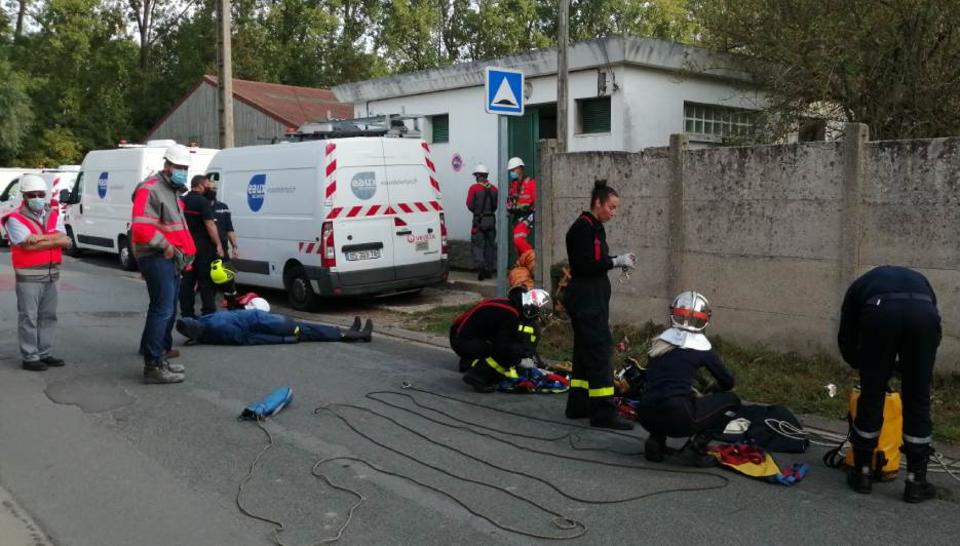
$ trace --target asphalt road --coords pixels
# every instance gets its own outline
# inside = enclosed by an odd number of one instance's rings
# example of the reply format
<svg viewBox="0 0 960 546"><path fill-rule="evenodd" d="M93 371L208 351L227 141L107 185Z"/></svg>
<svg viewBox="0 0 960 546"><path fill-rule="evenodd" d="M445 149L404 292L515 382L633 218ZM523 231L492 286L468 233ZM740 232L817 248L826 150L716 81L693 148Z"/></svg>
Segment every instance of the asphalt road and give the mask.
<svg viewBox="0 0 960 546"><path fill-rule="evenodd" d="M779 457L784 462L809 462L814 470L803 483L791 488L754 481L720 470L694 475L665 472L679 467L645 464L640 456L573 450L567 440L536 440L532 436L558 438L573 430L577 446L636 451L642 448L642 431L627 437L530 420L409 391L418 401L468 420L519 434L499 437L541 452L536 453L455 428L440 425L364 397L370 391L399 391L402 383L530 415L561 420L563 396L480 395L467 391L455 371L456 359L447 351L380 336L369 344L328 343L253 347L186 347L180 362L189 368L187 382L172 386L145 386L140 381L142 364L136 352L147 299L143 283L105 259L67 260L61 287L58 355L68 360L68 367L35 374L20 370L16 339L16 306L9 260L3 256L0 283L0 482L56 545L268 545L272 525L241 516L234 503L238 486L266 439L253 423L235 420L244 406L281 385L295 390L295 402L266 425L276 442L243 492L248 509L285 523L282 539L290 545L312 544L335 535L356 498L311 475L315 462L331 457L358 457L391 472L402 473L457 498L475 512L529 533L561 537L572 533L553 524L553 512L584 523L587 533L569 543L856 544L896 543L955 544L960 527L960 504L941 501L909 506L899 500L903 482L878 485L871 497L847 491L840 474L819 464L820 448L801 456ZM345 544L518 544L537 540L499 529L438 492L354 461L338 460L320 467L333 481L365 496L340 541ZM315 414L315 407L352 403L383 412L422 437L372 413L335 406ZM623 503L591 504L583 500L603 501L660 492L654 496ZM334 409L383 448L349 429L328 410ZM381 399L426 413L398 395L382 395ZM616 467L557 457L572 456L621 465ZM426 438L454 447L463 453L430 443ZM682 490L716 486L707 492Z"/></svg>

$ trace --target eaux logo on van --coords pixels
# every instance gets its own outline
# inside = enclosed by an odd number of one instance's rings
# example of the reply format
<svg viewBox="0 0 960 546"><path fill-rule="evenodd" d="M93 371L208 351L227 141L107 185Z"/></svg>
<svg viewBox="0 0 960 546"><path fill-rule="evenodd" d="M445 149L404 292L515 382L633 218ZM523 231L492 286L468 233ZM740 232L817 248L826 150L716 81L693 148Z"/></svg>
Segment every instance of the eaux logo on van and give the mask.
<svg viewBox="0 0 960 546"><path fill-rule="evenodd" d="M252 177L248 185L247 192L247 200L249 208L254 212L259 211L263 205L265 196L266 174L257 174Z"/></svg>
<svg viewBox="0 0 960 546"><path fill-rule="evenodd" d="M372 171L363 171L355 174L352 178L350 185L352 191L356 197L362 200L369 200L375 195L377 187L376 173Z"/></svg>
<svg viewBox="0 0 960 546"><path fill-rule="evenodd" d="M99 176L97 184L97 193L101 199L105 198L107 191L108 184L108 180L109 172L102 172Z"/></svg>

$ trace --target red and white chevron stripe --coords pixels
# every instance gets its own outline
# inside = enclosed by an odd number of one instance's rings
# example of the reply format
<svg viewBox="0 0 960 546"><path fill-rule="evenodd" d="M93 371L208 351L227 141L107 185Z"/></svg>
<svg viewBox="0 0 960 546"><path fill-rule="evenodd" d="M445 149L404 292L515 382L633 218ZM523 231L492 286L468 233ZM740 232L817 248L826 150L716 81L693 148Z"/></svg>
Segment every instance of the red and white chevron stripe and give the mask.
<svg viewBox="0 0 960 546"><path fill-rule="evenodd" d="M337 166L335 151L336 149L336 144L331 142L326 145L325 150L325 157L326 167L325 171L326 175L325 199L332 202L333 197L336 191L336 181L335 177Z"/></svg>
<svg viewBox="0 0 960 546"><path fill-rule="evenodd" d="M305 254L320 254L322 245L318 242L307 242L299 241L299 252Z"/></svg>
<svg viewBox="0 0 960 546"><path fill-rule="evenodd" d="M436 199L440 201L441 197L440 183L436 177L437 175L436 166L431 157L431 152L429 144L425 141L421 141L421 145L424 150L424 156L426 164L431 173L430 178L430 183L434 190Z"/></svg>
<svg viewBox="0 0 960 546"><path fill-rule="evenodd" d="M429 201L427 202L421 202L399 203L395 206L386 206L378 204L364 206L342 207L336 207L332 208L326 218L326 220L331 220L339 218L355 218L381 216L386 216L430 212L442 212L443 208L439 201Z"/></svg>

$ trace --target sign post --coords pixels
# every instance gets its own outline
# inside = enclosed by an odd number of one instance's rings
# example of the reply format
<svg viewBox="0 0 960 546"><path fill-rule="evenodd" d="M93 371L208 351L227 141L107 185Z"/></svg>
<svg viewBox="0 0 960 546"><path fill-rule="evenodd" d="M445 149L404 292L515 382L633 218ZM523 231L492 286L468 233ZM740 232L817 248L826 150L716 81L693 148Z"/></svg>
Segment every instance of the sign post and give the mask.
<svg viewBox="0 0 960 546"><path fill-rule="evenodd" d="M487 67L485 73L485 109L487 113L494 114L498 116L498 159L497 163L498 203L496 218L497 242L497 296L504 297L507 292L507 276L509 249L511 243L509 217L506 210L509 181L506 170L509 152L508 116L522 116L524 112L524 75L522 71Z"/></svg>

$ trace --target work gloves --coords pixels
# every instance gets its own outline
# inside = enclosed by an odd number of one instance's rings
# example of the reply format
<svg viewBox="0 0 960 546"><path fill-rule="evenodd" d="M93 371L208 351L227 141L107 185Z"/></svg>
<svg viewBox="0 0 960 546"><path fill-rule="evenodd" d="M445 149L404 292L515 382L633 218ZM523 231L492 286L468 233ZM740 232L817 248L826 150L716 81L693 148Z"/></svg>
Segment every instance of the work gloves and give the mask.
<svg viewBox="0 0 960 546"><path fill-rule="evenodd" d="M612 263L614 267L618 267L627 269L631 269L635 268L636 264L636 255L632 253L628 253L619 255L612 258Z"/></svg>

